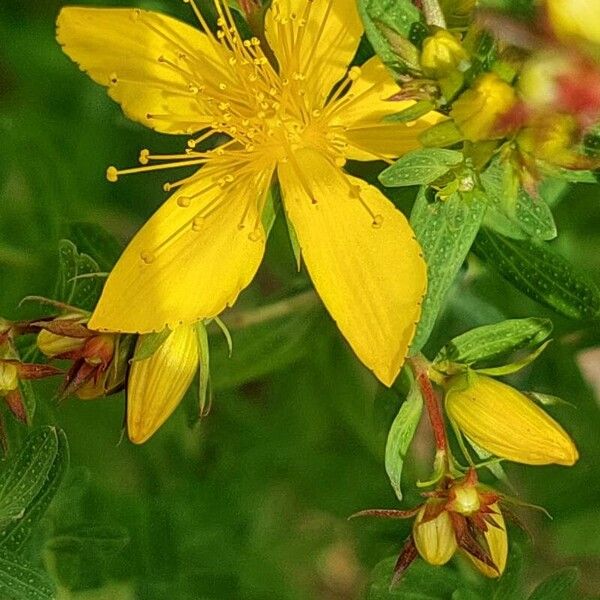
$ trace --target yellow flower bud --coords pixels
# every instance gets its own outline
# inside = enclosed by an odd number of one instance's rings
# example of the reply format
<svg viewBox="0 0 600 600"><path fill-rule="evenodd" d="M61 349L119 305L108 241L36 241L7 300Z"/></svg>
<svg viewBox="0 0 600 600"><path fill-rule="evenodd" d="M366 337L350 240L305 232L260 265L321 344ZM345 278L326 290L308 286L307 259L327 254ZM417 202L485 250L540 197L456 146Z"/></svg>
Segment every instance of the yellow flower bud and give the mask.
<svg viewBox="0 0 600 600"><path fill-rule="evenodd" d="M18 388L19 380L17 367L12 364L0 361L0 394L6 394Z"/></svg>
<svg viewBox="0 0 600 600"><path fill-rule="evenodd" d="M535 465L552 464L572 465L578 460L578 452L572 440L559 424L548 415L536 404L519 391L505 384L483 375L473 375L468 379L461 377L451 382L445 398L446 412L463 433L476 444L494 455L517 462Z"/></svg>
<svg viewBox="0 0 600 600"><path fill-rule="evenodd" d="M423 522L429 504L423 506L418 513L413 526L413 537L416 548L423 559L430 564L435 565L442 565L448 562L455 552L457 548L457 544L450 516L446 510L442 510L435 518Z"/></svg>
<svg viewBox="0 0 600 600"><path fill-rule="evenodd" d="M426 38L423 43L422 52L420 60L421 66L425 75L435 78L440 78L446 76L452 72L457 70L462 71L468 64L468 54L460 42L456 37L446 30L440 30L433 35Z"/></svg>
<svg viewBox="0 0 600 600"><path fill-rule="evenodd" d="M83 338L74 338L55 334L45 330L43 330L38 334L37 341L37 347L44 355L51 358L56 356L82 348L86 340Z"/></svg>
<svg viewBox="0 0 600 600"><path fill-rule="evenodd" d="M491 514L488 518L493 520L497 526L487 523L487 531L483 534L487 543L490 558L497 567L497 571L469 553L465 553L481 573L488 577L492 578L499 577L504 571L506 565L508 550L508 543L505 522L497 503L490 505L490 508L497 514Z"/></svg>
<svg viewBox="0 0 600 600"><path fill-rule="evenodd" d="M465 138L473 142L502 137L502 133L496 131L498 119L509 111L515 104L517 100L516 93L512 86L507 83L494 73L487 73L477 78L472 88L464 92L454 103L450 114Z"/></svg>
<svg viewBox="0 0 600 600"><path fill-rule="evenodd" d="M144 360L134 361L131 367L127 389L127 422L129 438L135 443L142 443L149 439L174 411L183 397L191 382L198 366L199 355L196 329L194 325L187 325L176 328L155 352Z"/></svg>
<svg viewBox="0 0 600 600"><path fill-rule="evenodd" d="M548 17L551 24L558 37L563 38L575 37L596 44L600 44L600 3L596 0L547 0L547 5Z"/></svg>

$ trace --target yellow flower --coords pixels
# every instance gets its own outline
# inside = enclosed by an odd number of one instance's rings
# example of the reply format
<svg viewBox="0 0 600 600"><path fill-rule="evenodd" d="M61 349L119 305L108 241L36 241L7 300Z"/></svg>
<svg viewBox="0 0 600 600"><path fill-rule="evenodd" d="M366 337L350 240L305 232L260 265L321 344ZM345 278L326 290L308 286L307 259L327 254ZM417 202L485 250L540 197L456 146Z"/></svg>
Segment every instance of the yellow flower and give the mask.
<svg viewBox="0 0 600 600"><path fill-rule="evenodd" d="M507 83L494 73L487 73L477 78L472 87L461 95L454 103L450 114L466 139L475 142L502 137L502 133L497 131L498 119L507 113L515 104L517 100L516 93L512 86Z"/></svg>
<svg viewBox="0 0 600 600"><path fill-rule="evenodd" d="M168 418L179 404L190 384L198 367L199 355L196 328L192 325L177 327L150 357L132 363L127 386L127 423L128 435L132 442L139 444L149 439Z"/></svg>
<svg viewBox="0 0 600 600"><path fill-rule="evenodd" d="M459 70L464 65L468 64L468 54L460 42L456 37L446 30L440 30L433 35L426 38L423 43L420 62L424 72L428 76L437 78L446 76L455 71Z"/></svg>
<svg viewBox="0 0 600 600"><path fill-rule="evenodd" d="M562 38L566 38L575 37L596 44L600 44L600 3L596 0L547 0L547 9L550 22L557 35Z"/></svg>
<svg viewBox="0 0 600 600"><path fill-rule="evenodd" d="M541 408L519 391L505 384L483 375L471 375L467 381L463 376L451 382L445 398L445 404L448 415L463 433L476 444L496 456L517 462L535 465L552 464L572 465L578 460L578 452L572 440L559 424L544 412Z"/></svg>
<svg viewBox="0 0 600 600"><path fill-rule="evenodd" d="M67 7L59 14L57 36L65 52L121 105L126 115L159 132L192 136L185 154L155 156L144 150L139 157L143 167L121 171L111 166L106 175L113 181L121 174L181 166L204 166L189 176L165 185L175 192L132 240L109 277L90 324L93 329L145 333L213 317L232 304L254 276L263 257L266 235L260 218L275 175L281 185L284 209L298 237L303 259L322 300L359 358L386 384L391 384L401 367L415 329L426 284L426 269L419 246L404 216L377 189L341 170L346 160L390 159L418 147L418 134L441 117L435 112L409 125L384 122L382 118L410 104L387 101L398 89L377 57L348 70L363 33L354 0L274 0L264 19L269 50L257 39L241 40L226 1L215 0L219 30L212 34L193 0L189 1L201 26L199 30L164 15L137 9L95 9ZM213 136L223 144L215 151L196 151L199 142Z"/></svg>
<svg viewBox="0 0 600 600"><path fill-rule="evenodd" d="M433 518L426 518L428 507L430 511L438 501L432 501L422 506L415 520L413 528L413 538L416 548L423 559L430 564L435 565L442 565L448 562L454 554L457 548L457 543L451 519L446 510L441 510L438 515Z"/></svg>
<svg viewBox="0 0 600 600"><path fill-rule="evenodd" d="M494 578L499 577L503 573L506 566L508 551L508 543L505 522L497 502L489 507L494 513L487 515L486 531L482 533L487 545L487 549L496 569L486 564L471 553L463 552L473 563L481 573L487 577ZM491 520L496 524L493 526L489 521Z"/></svg>

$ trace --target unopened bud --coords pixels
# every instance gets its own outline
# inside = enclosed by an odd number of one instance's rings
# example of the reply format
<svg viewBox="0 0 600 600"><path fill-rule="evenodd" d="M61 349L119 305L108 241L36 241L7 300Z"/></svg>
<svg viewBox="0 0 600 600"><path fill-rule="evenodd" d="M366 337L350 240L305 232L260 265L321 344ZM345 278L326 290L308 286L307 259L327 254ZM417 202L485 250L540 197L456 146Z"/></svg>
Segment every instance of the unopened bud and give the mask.
<svg viewBox="0 0 600 600"><path fill-rule="evenodd" d="M420 61L421 66L425 75L434 78L442 78L454 71L464 71L469 63L469 58L466 51L460 42L456 37L446 30L440 30L433 35L426 38L423 43Z"/></svg>
<svg viewBox="0 0 600 600"><path fill-rule="evenodd" d="M502 137L503 132L497 130L499 119L510 111L517 102L517 96L513 87L504 81L497 75L493 73L486 73L478 78L471 89L464 92L454 103L450 114L463 135L470 141L475 142Z"/></svg>
<svg viewBox="0 0 600 600"><path fill-rule="evenodd" d="M431 519L427 515L435 505L431 502L423 506L418 513L413 526L413 537L416 548L423 559L430 564L435 565L443 565L449 561L457 549L457 544L455 534L449 514L446 510L440 510L442 511Z"/></svg>
<svg viewBox="0 0 600 600"><path fill-rule="evenodd" d="M578 452L572 440L563 428L530 399L516 389L486 376L472 374L467 378L461 376L451 381L445 397L446 411L458 428L474 443L496 456L517 462L535 465L552 464L572 465L578 460Z"/></svg>
<svg viewBox="0 0 600 600"><path fill-rule="evenodd" d="M493 512L487 516L487 529L483 534L487 547L488 554L496 568L496 570L483 562L473 555L467 552L465 554L473 563L481 573L488 577L493 578L499 577L503 573L506 566L508 551L508 543L505 522L499 507L496 502L489 507ZM489 522L493 520L493 524Z"/></svg>
<svg viewBox="0 0 600 600"><path fill-rule="evenodd" d="M127 388L127 422L129 438L135 443L142 443L149 439L168 418L179 404L190 384L197 369L199 356L197 335L195 325L182 325L174 330L151 356L143 360L134 361L131 367Z"/></svg>
<svg viewBox="0 0 600 600"><path fill-rule="evenodd" d="M13 364L0 360L0 395L5 395L18 388L19 380L17 367Z"/></svg>
<svg viewBox="0 0 600 600"><path fill-rule="evenodd" d="M84 345L86 340L82 338L73 338L55 334L43 329L39 333L37 339L37 347L47 357L51 358L75 351L80 350Z"/></svg>

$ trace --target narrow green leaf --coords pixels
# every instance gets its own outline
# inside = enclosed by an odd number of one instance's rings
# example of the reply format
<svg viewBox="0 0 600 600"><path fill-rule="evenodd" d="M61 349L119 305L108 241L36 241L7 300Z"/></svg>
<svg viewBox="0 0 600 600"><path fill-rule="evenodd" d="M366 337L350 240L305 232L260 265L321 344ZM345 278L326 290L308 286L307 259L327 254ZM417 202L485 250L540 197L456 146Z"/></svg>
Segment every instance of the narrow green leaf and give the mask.
<svg viewBox="0 0 600 600"><path fill-rule="evenodd" d="M27 540L33 529L44 514L57 491L67 470L69 461L69 454L66 436L62 430L54 427L48 427L40 431L50 430L55 437L57 444L55 456L41 488L37 494L27 505L18 519L14 520L0 532L0 548L15 552L19 551ZM41 435L35 433L31 435Z"/></svg>
<svg viewBox="0 0 600 600"><path fill-rule="evenodd" d="M402 472L407 452L413 438L422 413L423 401L418 385L413 380L408 396L401 406L392 424L388 434L385 452L385 467L392 486L399 500L402 500L401 481Z"/></svg>
<svg viewBox="0 0 600 600"><path fill-rule="evenodd" d="M410 0L358 0L359 13L363 21L365 32L375 51L385 64L396 74L402 74L418 67L418 51L411 42L411 34L416 26L422 23L423 16Z"/></svg>
<svg viewBox="0 0 600 600"><path fill-rule="evenodd" d="M77 222L69 225L69 238L77 248L80 253L84 253L91 257L98 265L102 271L110 271L114 266L120 255L122 250L121 246L115 237L98 224L86 222Z"/></svg>
<svg viewBox="0 0 600 600"><path fill-rule="evenodd" d="M207 330L205 325L201 320L196 325L197 332L199 359L199 413L201 417L206 414L207 401L209 397L210 365L210 353Z"/></svg>
<svg viewBox="0 0 600 600"><path fill-rule="evenodd" d="M154 354L158 349L166 340L172 332L167 326L162 331L154 333L140 335L136 344L134 355L131 360L131 362L135 362L145 360Z"/></svg>
<svg viewBox="0 0 600 600"><path fill-rule="evenodd" d="M492 376L502 376L518 372L536 360L546 348L551 341L552 340L548 340L538 347L538 348L521 359L512 363L496 367L484 368L479 368L475 369L477 372Z"/></svg>
<svg viewBox="0 0 600 600"><path fill-rule="evenodd" d="M596 286L583 275L577 272L571 264L544 244L533 240L516 240L498 234L486 228L482 228L477 236L473 249L477 255L493 268L503 277L517 288L538 302L568 317L581 320L597 318L600 312L600 294Z"/></svg>
<svg viewBox="0 0 600 600"><path fill-rule="evenodd" d="M410 122L418 119L436 108L435 104L428 100L420 100L401 111L400 112L385 116L383 120L389 122Z"/></svg>
<svg viewBox="0 0 600 600"><path fill-rule="evenodd" d="M81 524L67 529L61 530L46 542L46 549L56 552L81 552L85 550L90 550L104 554L115 554L119 552L129 543L130 539L128 532L123 528L119 526L102 525L94 524Z"/></svg>
<svg viewBox="0 0 600 600"><path fill-rule="evenodd" d="M424 187L419 193L411 214L410 221L417 239L421 245L428 268L428 289L423 305L421 317L411 348L411 354L418 353L428 339L448 292L468 252L480 226L485 210L485 204L476 198L468 202L455 193L446 200L438 200L429 204Z"/></svg>
<svg viewBox="0 0 600 600"><path fill-rule="evenodd" d="M568 593L572 591L579 578L579 572L577 568L569 567L561 570L555 573L538 585L529 597L529 600L565 600L569 597Z"/></svg>
<svg viewBox="0 0 600 600"><path fill-rule="evenodd" d="M29 435L16 458L2 474L0 492L0 530L22 518L24 512L41 490L58 453L58 439L56 429L48 427L35 431Z"/></svg>
<svg viewBox="0 0 600 600"><path fill-rule="evenodd" d="M463 161L463 154L457 151L437 148L422 148L409 153L403 156L380 174L379 179L384 186L395 187L429 184L445 174Z"/></svg>
<svg viewBox="0 0 600 600"><path fill-rule="evenodd" d="M574 404L559 397L554 395L531 391L529 391L524 394L540 404L544 406L568 406L571 408L577 408Z"/></svg>
<svg viewBox="0 0 600 600"><path fill-rule="evenodd" d="M546 339L551 334L553 327L552 323L549 319L535 318L525 318L508 320L475 328L454 338L438 353L435 362L446 360L467 364L492 360L507 353L526 348L536 347Z"/></svg>
<svg viewBox="0 0 600 600"><path fill-rule="evenodd" d="M52 586L46 575L31 566L22 557L11 552L1 547L0 552L0 597L13 600L53 600L55 597Z"/></svg>

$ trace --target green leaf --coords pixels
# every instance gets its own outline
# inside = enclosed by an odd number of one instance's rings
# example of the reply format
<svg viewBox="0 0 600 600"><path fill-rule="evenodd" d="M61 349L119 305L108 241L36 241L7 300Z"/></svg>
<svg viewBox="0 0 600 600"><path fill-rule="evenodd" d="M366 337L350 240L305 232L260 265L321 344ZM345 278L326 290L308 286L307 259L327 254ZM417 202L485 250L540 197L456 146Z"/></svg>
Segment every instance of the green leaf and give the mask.
<svg viewBox="0 0 600 600"><path fill-rule="evenodd" d="M428 289L423 304L422 313L411 348L411 355L419 352L428 339L449 290L468 252L480 226L485 210L485 204L475 198L468 203L459 194L453 194L446 200L438 200L430 204L427 199L425 188L421 188L411 214L410 222L423 251L428 269Z"/></svg>
<svg viewBox="0 0 600 600"><path fill-rule="evenodd" d="M569 262L553 251L542 242L531 240L516 240L498 234L486 228L482 228L477 236L473 249L477 255L493 268L503 277L517 288L538 302L553 309L557 312L571 318L584 320L597 318L600 312L600 292L584 275L577 272Z"/></svg>
<svg viewBox="0 0 600 600"><path fill-rule="evenodd" d="M62 430L54 427L47 427L30 434L17 460L28 457L31 462L31 472L37 471L39 467L36 461L40 460L45 464L43 457L40 453L40 447L49 448L48 453L52 453L54 457L39 491L24 507L18 518L13 520L0 531L0 548L12 551L19 551L27 540L33 529L44 514L57 491L68 467L69 459L68 446L66 436ZM10 477L10 481L16 481L15 471L11 471L6 477ZM3 475L2 482L3 490L7 481ZM24 460L19 468L23 469Z"/></svg>
<svg viewBox="0 0 600 600"><path fill-rule="evenodd" d="M428 184L434 181L448 172L455 166L460 164L463 160L463 154L457 151L437 148L423 148L409 153L397 160L394 164L383 171L378 178L382 184L388 187L397 187Z"/></svg>
<svg viewBox="0 0 600 600"><path fill-rule="evenodd" d="M401 406L392 424L388 434L385 452L385 467L392 486L399 500L402 500L401 481L402 472L407 452L413 438L422 414L423 400L418 385L413 380L408 396Z"/></svg>
<svg viewBox="0 0 600 600"><path fill-rule="evenodd" d="M456 572L448 567L439 567L428 565L425 561L417 560L409 566L396 586L392 590L390 588L396 557L390 557L377 564L372 571L367 600L446 600L461 583L460 578Z"/></svg>
<svg viewBox="0 0 600 600"><path fill-rule="evenodd" d="M51 584L46 575L31 566L22 557L11 552L3 548L0 548L0 597L13 600L51 600L55 598L54 592Z"/></svg>
<svg viewBox="0 0 600 600"><path fill-rule="evenodd" d="M579 579L579 572L577 568L569 567L561 570L555 573L538 585L529 597L529 600L566 600L568 592L572 591L573 588Z"/></svg>
<svg viewBox="0 0 600 600"><path fill-rule="evenodd" d="M486 216L486 224L502 234L519 239L530 237L536 237L543 240L550 240L555 238L557 234L556 227L552 213L548 205L542 198L533 198L522 189L518 189L515 200L507 200L506 169L511 169L510 165L495 161L480 177L489 202L491 209Z"/></svg>
<svg viewBox="0 0 600 600"><path fill-rule="evenodd" d="M2 474L0 481L0 530L23 517L24 512L43 487L49 472L56 458L58 450L58 439L56 430L50 426L36 431L29 435L19 452L16 458Z"/></svg>
<svg viewBox="0 0 600 600"><path fill-rule="evenodd" d="M120 255L122 250L121 246L115 237L98 224L85 222L76 222L69 225L69 238L77 248L80 253L84 253L91 257L98 265L101 270L107 272L111 270L117 261Z"/></svg>
<svg viewBox="0 0 600 600"><path fill-rule="evenodd" d="M95 306L100 295L104 281L103 277L99 276L100 269L97 263L87 254L80 254L71 240L59 240L59 268L55 299L68 304L87 310L92 310Z"/></svg>
<svg viewBox="0 0 600 600"><path fill-rule="evenodd" d="M475 328L454 338L440 350L434 362L446 360L470 365L477 362L492 360L507 353L512 352L525 348L532 348L538 346L551 334L553 327L552 323L549 319L535 318L525 318L508 320Z"/></svg>
<svg viewBox="0 0 600 600"><path fill-rule="evenodd" d="M422 13L408 0L358 0L359 13L363 21L365 32L376 53L393 73L402 74L418 68L418 52L415 46L410 42L411 34L422 22Z"/></svg>

